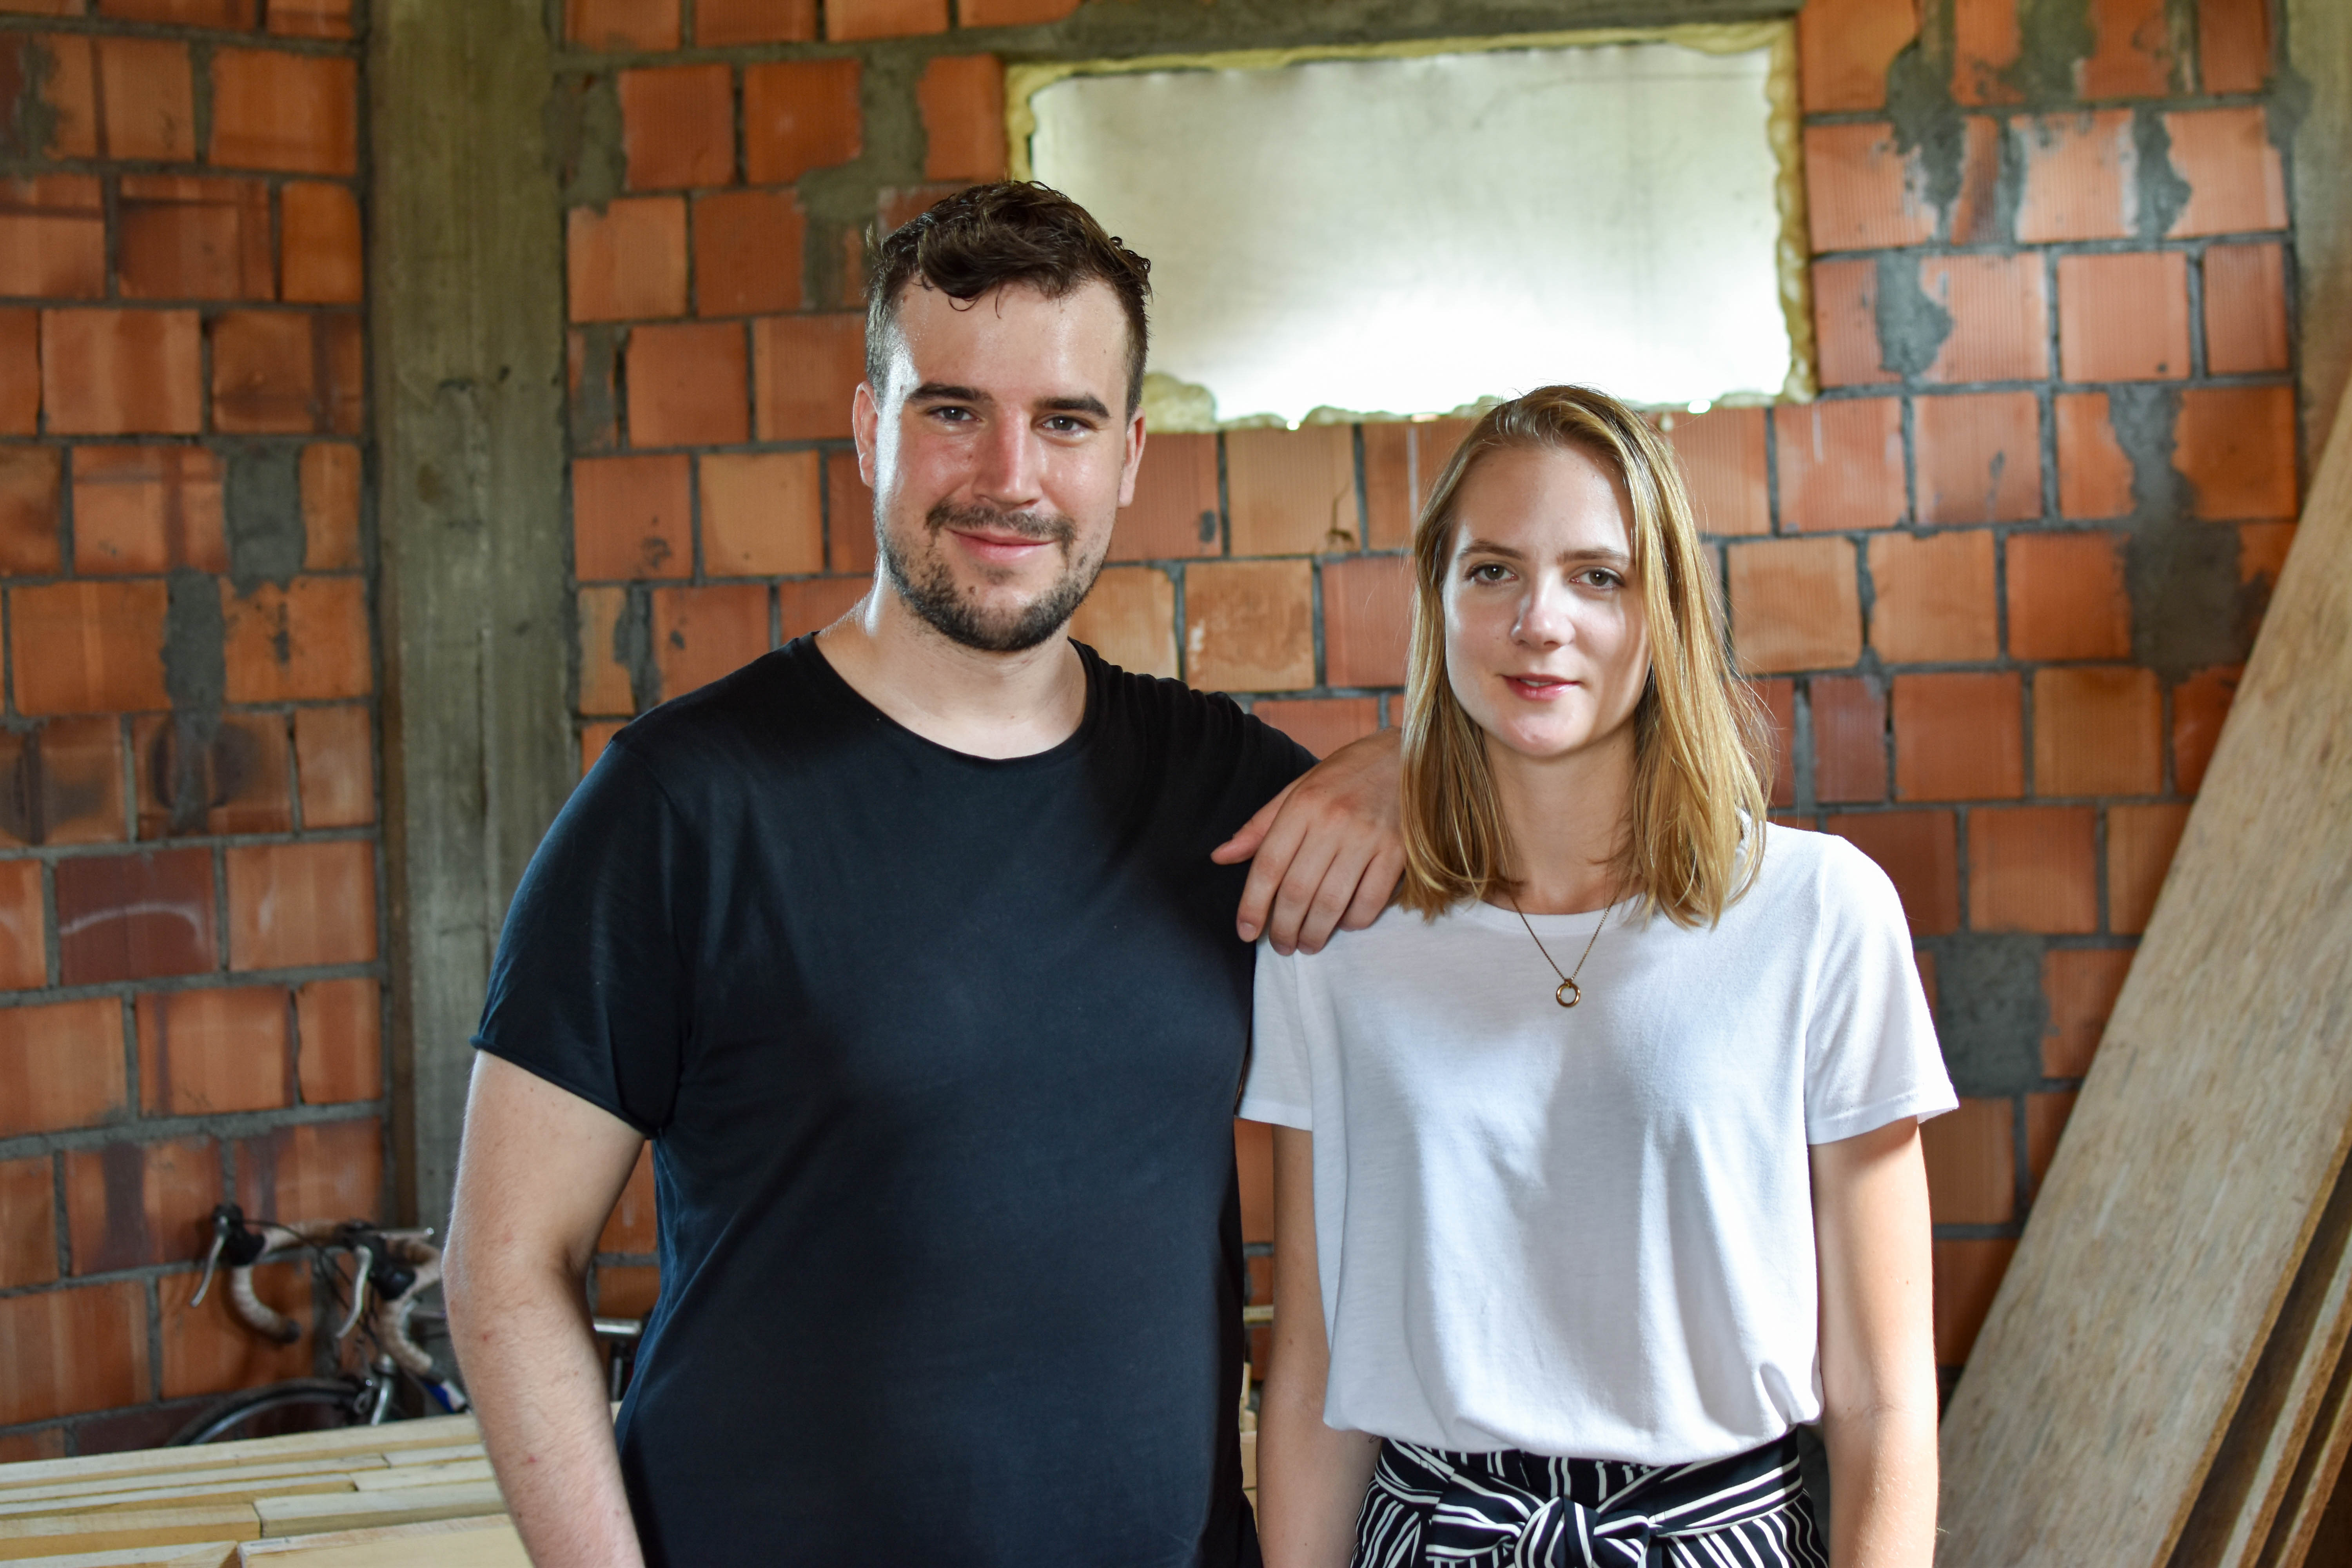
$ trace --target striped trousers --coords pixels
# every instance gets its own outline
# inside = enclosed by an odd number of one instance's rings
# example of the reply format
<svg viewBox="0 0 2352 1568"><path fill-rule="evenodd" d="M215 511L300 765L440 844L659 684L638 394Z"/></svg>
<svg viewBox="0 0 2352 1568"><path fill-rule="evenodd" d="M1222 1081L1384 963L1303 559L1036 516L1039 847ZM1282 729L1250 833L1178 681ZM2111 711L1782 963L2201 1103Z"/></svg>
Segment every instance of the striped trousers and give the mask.
<svg viewBox="0 0 2352 1568"><path fill-rule="evenodd" d="M1352 1568L1827 1568L1828 1553L1800 1478L1796 1438L1792 1434L1745 1454L1692 1465L1651 1467L1607 1461L1552 1458L1520 1452L1453 1453L1391 1440L1384 1441L1360 1518Z"/></svg>

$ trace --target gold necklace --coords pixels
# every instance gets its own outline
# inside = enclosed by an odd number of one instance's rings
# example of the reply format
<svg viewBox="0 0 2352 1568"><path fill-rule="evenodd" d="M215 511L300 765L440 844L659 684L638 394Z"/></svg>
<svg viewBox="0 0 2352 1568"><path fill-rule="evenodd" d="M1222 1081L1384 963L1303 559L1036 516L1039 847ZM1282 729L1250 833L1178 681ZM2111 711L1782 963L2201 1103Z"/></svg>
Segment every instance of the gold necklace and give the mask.
<svg viewBox="0 0 2352 1568"><path fill-rule="evenodd" d="M1532 926L1512 895L1507 889L1507 897L1547 963L1559 977L1560 983L1555 992L1555 1001L1564 1009L1576 1007L1581 1000L1581 991L1577 979L1608 919L1610 906L1604 905L1601 915L1573 972L1562 973L1534 931Z"/></svg>

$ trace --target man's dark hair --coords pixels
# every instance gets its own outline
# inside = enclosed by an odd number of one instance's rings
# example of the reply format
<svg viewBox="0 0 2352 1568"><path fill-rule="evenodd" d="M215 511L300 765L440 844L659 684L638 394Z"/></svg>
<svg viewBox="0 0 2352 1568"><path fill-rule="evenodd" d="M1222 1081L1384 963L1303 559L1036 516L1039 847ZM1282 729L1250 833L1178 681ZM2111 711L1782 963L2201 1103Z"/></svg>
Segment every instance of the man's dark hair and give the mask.
<svg viewBox="0 0 2352 1568"><path fill-rule="evenodd" d="M1000 182L973 186L948 197L885 236L871 248L866 275L866 374L878 396L887 387L888 352L904 291L917 281L966 303L1010 283L1032 288L1050 299L1060 299L1090 282L1102 281L1118 296L1129 327L1127 412L1131 416L1140 399L1148 342L1149 261L1125 247L1075 201L1045 185L1032 182Z"/></svg>

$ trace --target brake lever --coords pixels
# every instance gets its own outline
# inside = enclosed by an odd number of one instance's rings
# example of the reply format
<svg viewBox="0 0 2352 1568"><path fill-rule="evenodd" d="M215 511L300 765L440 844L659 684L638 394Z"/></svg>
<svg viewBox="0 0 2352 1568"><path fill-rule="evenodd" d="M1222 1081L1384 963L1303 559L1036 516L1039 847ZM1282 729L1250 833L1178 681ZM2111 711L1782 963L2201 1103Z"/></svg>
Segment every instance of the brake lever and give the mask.
<svg viewBox="0 0 2352 1568"><path fill-rule="evenodd" d="M374 1262L374 1250L368 1246L361 1245L356 1248L357 1259L351 1310L348 1317L334 1337L338 1342L348 1337L360 1321L365 1310Z"/></svg>
<svg viewBox="0 0 2352 1568"><path fill-rule="evenodd" d="M247 1228L239 1205L216 1205L210 1215L214 1238L206 1257L199 1289L191 1299L190 1307L202 1304L220 1263L225 1258L233 1267L242 1267L254 1261L268 1248L267 1237Z"/></svg>

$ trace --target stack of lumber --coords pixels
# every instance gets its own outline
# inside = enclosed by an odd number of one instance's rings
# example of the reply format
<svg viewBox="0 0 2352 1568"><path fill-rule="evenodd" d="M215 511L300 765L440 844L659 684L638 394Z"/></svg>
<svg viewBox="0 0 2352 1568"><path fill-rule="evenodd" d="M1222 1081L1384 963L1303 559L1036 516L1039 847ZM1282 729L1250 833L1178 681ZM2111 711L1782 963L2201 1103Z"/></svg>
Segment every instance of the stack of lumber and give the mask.
<svg viewBox="0 0 2352 1568"><path fill-rule="evenodd" d="M2347 1561L2332 1500L2352 1440L2352 1185L2346 1161L2352 1144L2352 396L2345 399L2222 739L2076 1110L1943 1425L1945 1568L2294 1568Z"/></svg>
<svg viewBox="0 0 2352 1568"><path fill-rule="evenodd" d="M203 1568L264 1563L269 1568L379 1568L428 1562L454 1568L526 1568L529 1560L507 1518L472 1416L451 1416L207 1446L158 1449L0 1466L0 1562L55 1568L105 1568L138 1564Z"/></svg>

